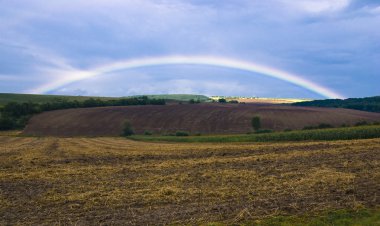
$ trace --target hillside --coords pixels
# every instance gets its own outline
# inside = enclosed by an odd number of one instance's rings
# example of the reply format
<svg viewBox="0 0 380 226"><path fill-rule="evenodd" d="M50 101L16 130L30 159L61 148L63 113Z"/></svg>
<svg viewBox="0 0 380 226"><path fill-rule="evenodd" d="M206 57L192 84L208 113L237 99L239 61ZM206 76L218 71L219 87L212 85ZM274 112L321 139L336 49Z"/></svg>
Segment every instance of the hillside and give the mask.
<svg viewBox="0 0 380 226"><path fill-rule="evenodd" d="M182 101L187 102L185 101L196 100L200 100L201 102L205 102L210 100L210 98L206 96L202 95L190 94L159 94L157 95L144 95L151 99L162 99L169 100Z"/></svg>
<svg viewBox="0 0 380 226"><path fill-rule="evenodd" d="M0 106L4 105L10 102L24 103L26 102L41 103L54 102L60 100L72 101L76 100L79 101L83 101L87 100L91 98L105 100L109 100L123 98L129 98L127 97L106 97L84 96L76 96L54 95L50 95L28 94L22 94L4 93L0 93ZM162 99L169 100L184 101L188 101L192 99L197 100L199 99L202 103L210 99L206 96L202 95L184 94L164 94L162 95L138 95L141 96L146 96L151 99ZM131 97L136 97L135 95Z"/></svg>
<svg viewBox="0 0 380 226"><path fill-rule="evenodd" d="M341 126L342 124L351 125L361 121L365 121L369 122L380 121L380 114L346 109L322 108L288 106L272 105L237 104L212 104L190 104L158 106L103 107L60 110L42 113L32 117L23 133L28 135L67 136L117 136L121 134L123 122L127 119L130 121L136 133L141 135L145 131L150 131L154 133L164 134L173 133L177 131L187 131L194 134L198 133L207 134L228 134L245 133L251 131L250 123L252 116L257 115L261 117L263 128L279 131L286 129L301 129L306 126L311 126L326 123L336 126Z"/></svg>
<svg viewBox="0 0 380 226"><path fill-rule="evenodd" d="M87 100L91 98L93 98L105 100L115 99L117 98L109 97L102 97L80 96L76 96L54 95L50 95L28 94L22 94L4 93L0 93L0 106L6 104L10 102L24 103L26 102L41 103L54 102L60 100L75 101L73 100L82 101Z"/></svg>
<svg viewBox="0 0 380 226"><path fill-rule="evenodd" d="M297 106L305 106L324 107L343 108L360 110L372 112L380 112L380 96L374 96L376 97L356 98L350 98L342 100L340 99L334 99L318 100L310 101L295 103L292 105Z"/></svg>

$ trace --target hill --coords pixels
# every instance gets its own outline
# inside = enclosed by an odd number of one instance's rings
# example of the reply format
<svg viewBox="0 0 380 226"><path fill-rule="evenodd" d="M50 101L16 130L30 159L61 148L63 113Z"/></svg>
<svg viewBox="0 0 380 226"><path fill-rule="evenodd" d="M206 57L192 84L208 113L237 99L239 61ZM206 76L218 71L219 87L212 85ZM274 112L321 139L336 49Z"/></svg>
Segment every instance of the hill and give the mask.
<svg viewBox="0 0 380 226"><path fill-rule="evenodd" d="M169 100L182 101L186 102L192 100L198 100L201 102L206 102L210 100L210 98L206 96L202 95L190 94L161 94L157 95L144 95L151 99L162 99Z"/></svg>
<svg viewBox="0 0 380 226"><path fill-rule="evenodd" d="M361 121L373 122L380 121L380 114L346 109L304 107L277 105L239 104L224 104L207 103L203 104L183 104L160 106L144 106L110 107L87 108L60 110L41 113L32 117L23 133L28 135L49 136L117 136L121 134L123 122L127 119L130 121L134 129L137 134L143 134L146 130L158 134L163 134L174 133L177 131L187 131L193 134L199 133L206 134L230 134L245 133L251 131L250 121L253 116L257 115L261 117L263 128L279 131L287 129L301 129L307 126L315 126L321 123L326 123L335 126L341 126L342 124L351 125Z"/></svg>
<svg viewBox="0 0 380 226"><path fill-rule="evenodd" d="M78 101L82 101L87 100L91 98L93 98L105 100L117 99L118 98L109 97L105 97L83 96L76 96L54 95L50 95L28 94L22 94L4 93L0 93L0 106L6 104L10 102L24 103L27 102L40 103L55 102L60 100L73 101L77 100Z"/></svg>
<svg viewBox="0 0 380 226"><path fill-rule="evenodd" d="M344 108L360 110L372 112L380 112L380 96L374 96L376 97L356 98L349 98L344 100L338 99L334 99L318 100L310 101L295 103L292 105L297 106L306 106L323 107Z"/></svg>
<svg viewBox="0 0 380 226"><path fill-rule="evenodd" d="M93 98L93 99L110 100L124 98L129 98L127 97L108 97L86 96L76 96L54 95L50 95L28 94L22 94L4 93L0 93L0 106L4 105L10 102L24 103L26 102L41 103L54 102L62 100L71 101L84 101ZM160 99L180 101L188 101L192 99L197 100L199 99L202 102L208 101L210 99L208 97L203 95L183 94L164 94L162 95L137 95L140 96L146 96L150 99ZM137 97L136 95L131 97Z"/></svg>

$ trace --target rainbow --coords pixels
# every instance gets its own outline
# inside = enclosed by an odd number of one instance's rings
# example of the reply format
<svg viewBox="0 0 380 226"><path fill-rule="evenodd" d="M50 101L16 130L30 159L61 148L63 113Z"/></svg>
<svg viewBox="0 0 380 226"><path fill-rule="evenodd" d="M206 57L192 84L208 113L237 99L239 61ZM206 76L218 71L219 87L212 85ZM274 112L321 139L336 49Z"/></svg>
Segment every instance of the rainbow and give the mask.
<svg viewBox="0 0 380 226"><path fill-rule="evenodd" d="M163 57L158 57L124 60L101 66L86 71L76 70L61 72L60 76L61 78L53 82L45 84L30 91L30 93L45 93L50 92L68 84L104 74L116 71L137 68L164 65L177 65L181 64L196 65L204 65L229 68L234 69L252 72L282 80L299 86L316 93L327 98L335 98L344 99L344 97L334 91L315 83L305 79L301 76L290 73L270 67L250 62L232 59L210 56L165 56Z"/></svg>

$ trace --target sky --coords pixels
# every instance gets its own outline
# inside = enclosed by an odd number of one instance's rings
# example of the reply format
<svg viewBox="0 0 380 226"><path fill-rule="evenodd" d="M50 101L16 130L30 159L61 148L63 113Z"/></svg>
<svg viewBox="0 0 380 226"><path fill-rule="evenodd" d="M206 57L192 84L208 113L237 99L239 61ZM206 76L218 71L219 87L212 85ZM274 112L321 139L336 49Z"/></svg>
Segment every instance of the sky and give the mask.
<svg viewBox="0 0 380 226"><path fill-rule="evenodd" d="M360 97L380 95L380 0L374 0L168 0L78 0L74 1L60 0L0 0L0 93L30 93L101 96L124 96L146 94L163 94L186 93L211 95L304 98L333 98ZM172 64L147 64L136 67L120 68L112 65L144 59L160 59L174 56L231 60L261 66L292 75L324 89L336 95L325 95L306 85L260 72L227 67L222 63L212 65L183 62Z"/></svg>

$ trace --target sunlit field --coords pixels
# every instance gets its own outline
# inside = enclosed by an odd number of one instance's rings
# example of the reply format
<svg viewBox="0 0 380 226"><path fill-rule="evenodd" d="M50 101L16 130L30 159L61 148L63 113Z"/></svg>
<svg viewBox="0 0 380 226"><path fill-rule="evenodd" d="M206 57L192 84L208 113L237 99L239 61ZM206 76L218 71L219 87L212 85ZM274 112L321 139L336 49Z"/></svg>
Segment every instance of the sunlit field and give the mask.
<svg viewBox="0 0 380 226"><path fill-rule="evenodd" d="M380 221L379 211L380 197L380 139L281 143L226 143L222 144L202 143L153 143L132 141L122 138L39 138L2 135L0 139L0 224L28 224L63 225L68 224L87 225L102 224L156 225L163 224L202 224L206 225L257 224L271 225L271 223L292 222L286 225L303 225L308 222L327 223L343 217L339 213L343 214L344 222L366 222L370 225L378 225Z"/></svg>

